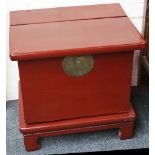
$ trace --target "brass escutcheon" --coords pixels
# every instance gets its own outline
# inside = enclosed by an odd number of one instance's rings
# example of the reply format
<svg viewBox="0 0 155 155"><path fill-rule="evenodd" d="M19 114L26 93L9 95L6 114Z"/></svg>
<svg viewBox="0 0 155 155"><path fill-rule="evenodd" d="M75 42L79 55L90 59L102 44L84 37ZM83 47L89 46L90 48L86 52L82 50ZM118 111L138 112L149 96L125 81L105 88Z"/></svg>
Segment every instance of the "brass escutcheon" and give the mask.
<svg viewBox="0 0 155 155"><path fill-rule="evenodd" d="M91 55L83 55L79 56L68 56L64 57L62 64L63 69L66 74L71 76L78 77L83 76L90 72L93 68L94 64L93 56Z"/></svg>

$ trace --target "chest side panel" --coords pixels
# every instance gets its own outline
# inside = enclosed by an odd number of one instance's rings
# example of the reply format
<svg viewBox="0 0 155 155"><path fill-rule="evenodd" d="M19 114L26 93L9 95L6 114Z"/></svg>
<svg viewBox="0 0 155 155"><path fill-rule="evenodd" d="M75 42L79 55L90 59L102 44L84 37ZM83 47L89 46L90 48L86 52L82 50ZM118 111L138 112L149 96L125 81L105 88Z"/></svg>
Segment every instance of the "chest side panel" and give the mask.
<svg viewBox="0 0 155 155"><path fill-rule="evenodd" d="M19 61L19 68L21 87L24 107L24 111L26 123L30 123L41 122L84 117L100 115L104 115L116 113L120 113L129 111L130 93L131 74L132 66L132 62L133 52L126 52L124 53L119 53L103 54L93 55L94 59L94 66L91 72L81 77L72 77L65 74L63 70L62 65L63 57L56 58L52 58L41 60Z"/></svg>

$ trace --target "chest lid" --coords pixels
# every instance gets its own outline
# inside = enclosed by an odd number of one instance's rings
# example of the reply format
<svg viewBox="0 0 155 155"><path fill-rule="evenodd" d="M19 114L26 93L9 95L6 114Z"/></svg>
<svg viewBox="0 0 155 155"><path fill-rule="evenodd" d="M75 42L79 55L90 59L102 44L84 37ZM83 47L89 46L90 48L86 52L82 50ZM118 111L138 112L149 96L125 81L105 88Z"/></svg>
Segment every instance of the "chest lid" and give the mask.
<svg viewBox="0 0 155 155"><path fill-rule="evenodd" d="M10 35L9 39L10 49L10 56L12 60L21 60L36 59L40 59L59 56L88 54L105 53L111 52L126 51L138 49L143 49L145 46L145 42L135 27L126 15L123 10L119 4L102 4L98 5L81 6L71 7L67 7L48 9L22 10L24 11L12 11L10 14Z"/></svg>

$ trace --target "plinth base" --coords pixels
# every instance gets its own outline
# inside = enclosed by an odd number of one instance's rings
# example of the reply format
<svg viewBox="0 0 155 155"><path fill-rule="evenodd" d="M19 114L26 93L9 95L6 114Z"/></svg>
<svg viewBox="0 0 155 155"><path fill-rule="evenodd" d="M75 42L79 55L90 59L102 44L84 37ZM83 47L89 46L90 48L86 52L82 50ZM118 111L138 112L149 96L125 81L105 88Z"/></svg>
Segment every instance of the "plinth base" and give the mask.
<svg viewBox="0 0 155 155"><path fill-rule="evenodd" d="M133 134L133 128L135 117L135 113L131 105L130 109L131 110L127 113L108 115L102 116L98 116L83 118L75 119L65 120L50 122L40 123L30 124L26 124L25 122L23 110L23 105L21 93L19 95L19 127L24 136L24 141L25 147L27 151L31 151L40 148L39 141L38 143L39 138L49 136L53 136L65 134L95 131L100 130L104 130L108 129L117 128L119 129L119 134L118 134L121 140L131 138Z"/></svg>

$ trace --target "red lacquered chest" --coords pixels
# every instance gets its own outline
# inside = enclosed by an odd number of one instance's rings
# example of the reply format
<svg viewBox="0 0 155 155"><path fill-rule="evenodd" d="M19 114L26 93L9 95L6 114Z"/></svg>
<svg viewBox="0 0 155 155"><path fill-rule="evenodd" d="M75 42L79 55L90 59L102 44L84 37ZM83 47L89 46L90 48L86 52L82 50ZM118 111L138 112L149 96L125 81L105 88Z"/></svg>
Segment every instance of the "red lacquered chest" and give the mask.
<svg viewBox="0 0 155 155"><path fill-rule="evenodd" d="M24 135L25 146L28 151L33 150L39 147L37 142L38 138L45 136L52 136L56 135L116 128L120 129L119 135L122 140L132 136L133 125L135 118L135 114L130 102L130 91L132 67L133 53L135 49L143 49L145 46L145 42L137 30L126 15L119 4L105 4L103 5L98 5L47 9L43 9L11 12L10 29L10 56L12 60L18 61L20 79L19 86L19 113L20 121L19 125L21 131Z"/></svg>

